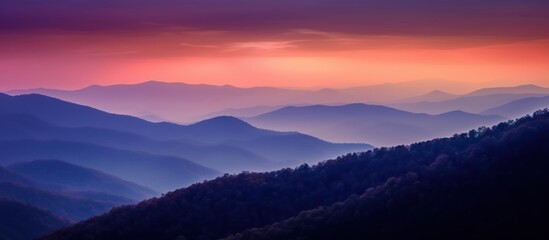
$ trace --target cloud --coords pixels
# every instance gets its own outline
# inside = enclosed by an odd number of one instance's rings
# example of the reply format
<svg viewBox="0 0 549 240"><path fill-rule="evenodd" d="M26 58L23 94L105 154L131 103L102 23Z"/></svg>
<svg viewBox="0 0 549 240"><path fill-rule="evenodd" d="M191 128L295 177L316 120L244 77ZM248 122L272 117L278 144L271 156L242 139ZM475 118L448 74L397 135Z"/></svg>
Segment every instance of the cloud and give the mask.
<svg viewBox="0 0 549 240"><path fill-rule="evenodd" d="M32 0L0 1L0 51L5 55L80 53L80 49L92 49L87 56L96 57L114 55L145 58L180 57L200 55L225 55L287 53L292 52L306 55L310 53L352 51L387 48L431 48L436 49L459 48L543 39L549 38L549 1L531 0L486 0L482 1L464 0L420 0L416 1L402 0L288 0L268 1L246 0L195 0L160 2L149 0L58 0L54 1Z"/></svg>
<svg viewBox="0 0 549 240"><path fill-rule="evenodd" d="M270 41L272 42L245 42L233 43L228 50L229 51L233 51L243 49L264 50L274 50L291 48L295 48L298 46L291 44L297 41L276 42Z"/></svg>
<svg viewBox="0 0 549 240"><path fill-rule="evenodd" d="M180 45L185 47L198 48L217 48L220 46L214 45L208 45L198 44L182 42L181 41Z"/></svg>

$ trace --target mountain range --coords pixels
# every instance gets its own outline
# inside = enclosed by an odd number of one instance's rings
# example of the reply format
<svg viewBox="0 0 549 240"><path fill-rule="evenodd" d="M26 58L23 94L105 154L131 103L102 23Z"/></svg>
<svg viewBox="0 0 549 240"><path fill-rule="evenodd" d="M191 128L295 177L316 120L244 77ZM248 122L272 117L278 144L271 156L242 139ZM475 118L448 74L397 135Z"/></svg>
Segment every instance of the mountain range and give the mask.
<svg viewBox="0 0 549 240"><path fill-rule="evenodd" d="M10 94L15 95L37 93L58 98L72 102L91 106L113 112L138 116L152 115L158 118L184 123L197 121L201 117L212 112L219 111L233 107L253 107L258 103L265 105L282 105L290 103L334 102L348 101L349 97L331 90L308 91L300 90L292 90L266 87L246 88L239 88L231 86L196 85L181 83L168 83L153 81L137 84L102 86L92 86L78 90L70 91L47 89L38 89L11 91Z"/></svg>
<svg viewBox="0 0 549 240"><path fill-rule="evenodd" d="M160 191L165 191L218 175L222 172L237 172L245 170L264 170L333 158L348 152L363 151L372 147L365 144L334 144L309 136L294 132L278 132L256 128L241 120L231 117L219 117L184 126L170 123L153 123L134 117L123 115L118 115L40 95L26 95L16 96L0 95L0 127L5 129L6 134L0 137L0 148L5 149L1 154L5 157L2 161L6 164L18 161L29 161L37 158L48 159L59 159L103 171ZM29 152L24 149L34 149ZM150 171L142 172L145 168ZM131 162L135 164L126 165Z"/></svg>
<svg viewBox="0 0 549 240"><path fill-rule="evenodd" d="M81 238L80 232L103 239L112 239L111 226L104 226L102 221L125 223L127 228L118 228L116 235L132 238L229 239L292 239L310 235L320 239L336 236L328 230L330 226L347 231L349 240L354 232L376 237L377 232L343 224L334 224L328 219L336 219L340 222L372 221L387 224L375 214L385 211L384 203L403 198L399 189L406 189L419 178L426 180L417 185L434 205L442 206L439 193L453 196L468 189L459 185L459 191L450 190L464 176L478 177L478 171L467 172L478 165L469 165L469 158L495 169L521 166L514 162L499 165L484 159L510 159L517 152L487 151L496 148L510 149L514 143L517 151L526 154L526 150L533 152L532 159L545 155L532 148L545 143L547 112L542 111L514 122L503 122L492 128L478 127L491 125L548 107L548 89L531 85L473 90L457 94L413 86L414 82L345 89L297 90L270 88L251 88L148 82L134 85L97 86L75 91L40 90L52 95L87 96L91 107L37 94L11 96L0 93L0 208L10 206L21 211L24 217L17 225L0 221L0 235L15 239L33 238L57 228L108 212L113 208L134 203L165 193L164 197L148 199L134 206L122 207L57 234L50 238ZM462 182L464 187L473 185L480 191L498 187L489 181L501 182L502 172L483 169L494 179L483 183ZM186 125L160 121L164 119L183 122L200 115L208 118ZM161 122L151 122L132 116L102 111L111 109L118 113L145 115ZM414 202L430 216L440 216L422 202ZM124 219L146 219L137 223L150 229L142 231ZM380 146L412 145L375 149L365 142ZM478 195L478 201L489 201L493 195ZM407 209L404 201L396 201L397 209ZM21 224L28 224L29 233L21 233ZM487 149L484 155L466 149ZM380 101L388 106L360 103ZM475 207L459 201L454 206ZM354 211L357 215L349 218L346 211ZM212 218L222 222L211 227ZM456 179L446 182L450 172ZM398 94L408 88L414 88L406 94ZM119 102L115 100L116 94L122 94ZM538 175L531 172L533 182ZM302 223L312 226L301 229ZM492 139L504 139L495 144ZM122 113L114 108L129 110ZM130 229L140 236L123 230ZM197 99L203 102L195 106Z"/></svg>
<svg viewBox="0 0 549 240"><path fill-rule="evenodd" d="M360 102L379 103L420 95L436 89L444 91L453 91L464 92L473 90L472 84L461 82L455 82L431 80L420 80L398 83L391 83L368 86L339 89L300 90L266 87L242 88L227 85L219 86L199 84L171 83L152 81L136 84L124 84L105 86L94 85L82 89L74 90L38 89L14 90L7 92L11 95L17 95L35 93L49 96L84 105L90 106L111 112L142 117L152 121L164 120L185 123L198 121L208 117L216 117L214 113L219 112L223 115L230 112L226 109L254 108L258 106L274 107L279 106L298 105L352 103Z"/></svg>
<svg viewBox="0 0 549 240"><path fill-rule="evenodd" d="M162 119L173 122L183 122L226 115L234 116L243 119L250 119L287 107L306 107L312 104L322 104L332 106L346 105L356 103L375 103L414 113L425 113L436 115L459 111L478 114L499 115L511 119L522 115L509 113L490 114L489 110L522 99L549 95L549 89L534 85L522 85L510 87L496 87L473 90L469 85L457 82L453 83L462 93L458 94L445 92L448 88L434 80L426 80L342 89L325 89L316 91L273 88L240 88L229 86L195 85L180 83L168 83L153 81L137 84L132 84L105 86L92 86L78 90L63 90L41 89L17 90L8 92L14 94L36 92L90 105L101 109L141 116L146 115L157 121ZM175 124L161 122L155 125L145 124L127 116L119 115L117 120L92 115L75 116L52 117L51 112L38 117L50 122L68 124L67 126L93 126L130 132L160 140L181 140L180 136L194 135L190 126L184 130ZM334 138L332 134L315 135L316 131L304 132L330 141L345 142L363 142L367 139L376 139L376 137L366 137ZM261 153L248 152L231 158L236 161L246 158L270 158ZM375 145L407 143L395 138L394 141L366 141ZM426 133L426 138L411 138L411 141L441 136L452 131L448 131L440 135ZM539 109L539 104L527 102L531 106L521 113ZM201 158L201 154L177 155L189 159ZM274 130L302 131L302 128L291 128L285 127ZM259 164L248 170L264 169L265 164ZM196 139L187 139L187 143L196 143ZM216 169L215 164L206 164L207 167ZM474 126L469 124L461 129L466 129ZM26 95L38 98L44 98L38 95ZM208 163L210 159L199 159ZM239 155L235 149L232 154ZM269 127L265 124L258 127ZM189 118L188 114L196 115ZM245 155L256 157L241 157ZM74 125L75 121L81 125Z"/></svg>
<svg viewBox="0 0 549 240"><path fill-rule="evenodd" d="M168 191L218 176L223 173L203 165L209 165L226 172L240 172L244 170L262 170L297 165L306 162L314 162L335 157L344 153L372 149L368 144L333 144L314 137L294 132L279 132L256 128L245 122L233 117L217 117L186 126L169 123L153 123L127 115L118 115L40 95L11 96L0 94L0 157L0 196L6 205L12 204L24 213L35 214L31 216L21 215L28 220L15 222L27 225L29 236L36 237L61 226L102 214L117 206L135 203ZM7 223L0 223L0 233L11 239L28 239L26 233L21 233L21 225L13 226Z"/></svg>
<svg viewBox="0 0 549 240"><path fill-rule="evenodd" d="M437 238L452 239L536 239L547 234L548 192L545 186L549 183L547 158L549 146L549 111L545 110L511 122L500 123L490 128L481 128L444 138L388 148L377 148L368 152L351 154L312 166L304 165L297 168L261 173L245 173L225 176L171 192L162 197L132 206L120 207L107 214L93 218L49 235L45 239L296 239L433 239Z"/></svg>

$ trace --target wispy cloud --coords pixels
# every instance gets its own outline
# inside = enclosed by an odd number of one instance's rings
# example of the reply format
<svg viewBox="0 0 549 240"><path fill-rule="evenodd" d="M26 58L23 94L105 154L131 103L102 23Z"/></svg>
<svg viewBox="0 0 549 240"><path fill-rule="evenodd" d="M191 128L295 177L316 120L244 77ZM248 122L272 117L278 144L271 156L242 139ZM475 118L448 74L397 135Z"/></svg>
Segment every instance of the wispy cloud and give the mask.
<svg viewBox="0 0 549 240"><path fill-rule="evenodd" d="M212 45L198 44L182 42L181 41L180 45L185 47L198 48L217 48L220 46L216 45Z"/></svg>
<svg viewBox="0 0 549 240"><path fill-rule="evenodd" d="M241 42L230 44L228 49L226 50L229 51L234 51L243 49L260 50L268 51L269 50L275 50L292 48L296 48L297 46L292 43L299 42L297 41L264 41L262 42Z"/></svg>
<svg viewBox="0 0 549 240"><path fill-rule="evenodd" d="M86 56L124 56L137 54L141 51L137 50L127 50L113 51L109 51L97 49L77 49L73 51L73 52L79 55Z"/></svg>
<svg viewBox="0 0 549 240"><path fill-rule="evenodd" d="M292 54L304 55L314 52L324 55L328 53L387 48L465 48L473 46L544 39L549 38L549 1L499 0L473 0L451 1L430 0L414 1L404 0L384 1L362 0L311 0L301 1L289 0L267 1L248 0L230 1L221 0L175 1L160 4L151 0L117 0L114 9L111 0L78 1L68 0L58 0L54 3L32 0L2 1L0 15L0 51L4 56L26 54L47 56L53 54L64 53L94 56L129 55L138 58L149 58L227 55ZM81 48L98 50L88 52L70 52Z"/></svg>

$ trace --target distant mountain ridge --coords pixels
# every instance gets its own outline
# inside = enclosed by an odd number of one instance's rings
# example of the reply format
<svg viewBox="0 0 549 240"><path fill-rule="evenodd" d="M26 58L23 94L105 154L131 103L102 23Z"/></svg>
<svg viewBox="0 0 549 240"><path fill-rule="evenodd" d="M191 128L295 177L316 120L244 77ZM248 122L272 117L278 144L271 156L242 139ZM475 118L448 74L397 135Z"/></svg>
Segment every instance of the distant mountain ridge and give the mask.
<svg viewBox="0 0 549 240"><path fill-rule="evenodd" d="M401 103L403 104L391 104L391 106L408 111L434 114L438 114L449 111L464 111L474 113L481 113L486 111L491 108L495 107L514 101L525 98L546 96L548 94L537 93L539 94L507 94L503 93L501 94L497 94L473 96L465 96L443 101L433 102Z"/></svg>
<svg viewBox="0 0 549 240"><path fill-rule="evenodd" d="M509 118L517 118L518 116L522 116L530 113L536 110L547 108L549 108L549 96L543 97L535 97L525 98L513 101L497 107L489 109L481 113L486 115L495 114L508 117Z"/></svg>
<svg viewBox="0 0 549 240"><path fill-rule="evenodd" d="M502 93L509 94L549 94L549 88L547 88L539 86L532 84L529 84L525 85L521 85L510 87L500 87L488 88L480 89L464 95L467 96L479 96L483 95L502 94Z"/></svg>
<svg viewBox="0 0 549 240"><path fill-rule="evenodd" d="M143 117L152 121L169 121L179 123L188 123L222 115L231 115L239 117L249 117L287 106L301 106L318 104L329 105L340 105L354 103L363 103L387 105L409 111L435 114L457 110L478 113L520 98L549 94L548 88L532 85L522 85L510 87L502 87L476 88L471 83L434 80L419 80L405 82L381 84L369 86L337 89L303 90L298 90L268 87L241 88L228 85L220 86L201 84L171 83L155 81L151 81L135 84L122 84L106 86L95 85L76 90L34 89L7 91L12 95L37 93L97 108L111 112ZM497 98L493 101L488 101L488 95L497 95L499 94L517 95L515 98ZM467 102L460 103L460 98L475 98L478 104Z"/></svg>
<svg viewBox="0 0 549 240"><path fill-rule="evenodd" d="M447 93L439 90L435 90L419 96L397 100L397 102L431 102L448 100L459 97L459 95Z"/></svg>
<svg viewBox="0 0 549 240"><path fill-rule="evenodd" d="M251 117L279 109L286 106L255 106L257 107L239 108L230 108L219 111L214 112L204 115L202 118L206 119L219 116L223 116L244 117Z"/></svg>
<svg viewBox="0 0 549 240"><path fill-rule="evenodd" d="M335 141L369 142L377 146L387 146L410 143L422 140L444 136L471 128L493 124L505 119L498 116L485 116L458 111L454 111L437 115L421 114L403 111L385 106L361 104L348 104L335 106L317 105L301 107L288 107L254 117L244 119L260 127L278 130L292 130L306 133Z"/></svg>
<svg viewBox="0 0 549 240"><path fill-rule="evenodd" d="M221 86L201 84L171 83L155 81L151 81L135 84L122 84L106 86L95 85L76 90L34 89L8 91L9 95L15 95L35 93L49 96L84 105L90 106L111 112L139 116L154 116L150 120L165 119L173 122L186 123L202 120L204 116L215 117L214 113L230 109L242 109L260 106L276 106L326 104L339 104L359 102L379 103L388 101L417 96L433 90L466 92L473 89L469 83L432 80L419 80L407 82L382 84L369 86L338 89L299 90L269 87L240 88L228 85Z"/></svg>
<svg viewBox="0 0 549 240"><path fill-rule="evenodd" d="M36 93L50 96L81 104L92 106L113 112L135 115L145 115L152 114L160 118L185 123L197 121L201 117L212 112L219 111L233 107L254 107L256 102L265 105L283 105L289 102L297 103L326 102L334 102L349 101L350 97L337 92L294 90L267 87L241 88L226 85L222 86L199 84L171 83L152 81L136 84L125 84L106 86L91 86L78 90L70 91L47 89L17 90L8 92L13 95Z"/></svg>
<svg viewBox="0 0 549 240"><path fill-rule="evenodd" d="M484 88L465 94L445 99L444 98L436 101L428 100L421 97L401 100L399 103L391 103L389 106L408 111L435 114L439 114L445 112L457 110L481 114L493 108L515 101L525 98L549 96L549 88L546 88L535 85L518 85L520 86L508 87ZM521 114L512 116L515 117L522 116ZM507 114L500 114L503 116Z"/></svg>

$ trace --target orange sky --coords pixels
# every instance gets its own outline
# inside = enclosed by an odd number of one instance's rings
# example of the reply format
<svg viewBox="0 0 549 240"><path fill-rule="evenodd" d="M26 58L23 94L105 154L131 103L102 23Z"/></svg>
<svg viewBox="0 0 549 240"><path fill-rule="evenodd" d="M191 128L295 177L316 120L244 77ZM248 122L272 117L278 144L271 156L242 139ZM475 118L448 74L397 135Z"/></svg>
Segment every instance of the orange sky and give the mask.
<svg viewBox="0 0 549 240"><path fill-rule="evenodd" d="M477 2L466 0L462 2L425 0L415 5L402 0L391 3L378 4L371 1L346 1L344 5L332 0L294 2L285 0L275 3L261 3L242 0L229 7L221 1L184 2L173 6L156 5L149 1L120 1L120 5L131 6L133 12L111 6L109 1L83 1L81 5L67 0L57 5L28 0L11 3L3 3L8 11L0 12L5 29L0 35L0 90L42 87L68 89L80 88L94 84L136 83L151 80L222 85L228 84L242 87L265 86L300 88L332 87L336 88L423 79L434 79L480 83L500 83L504 85L530 83L549 86L549 34L544 27L548 26L549 4L514 0ZM296 3L292 11L285 8ZM395 4L400 1L407 4Z"/></svg>
<svg viewBox="0 0 549 240"><path fill-rule="evenodd" d="M400 46L395 43L368 48L368 41L364 41L364 48L357 43L356 49L324 50L302 49L273 42L246 43L244 47L247 52L235 54L220 50L202 55L158 57L128 56L114 46L112 54L84 53L70 51L36 55L31 54L0 59L0 72L3 79L0 85L2 89L35 87L78 88L93 84L135 83L150 80L156 80L172 82L203 83L219 85L227 84L245 87L260 86L273 86L299 88L334 87L342 87L366 85L388 82L396 82L421 79L435 79L470 82L487 82L499 80L505 80L511 83L534 83L542 85L549 83L549 40L542 40L506 43L478 46L450 48L446 47L431 47L426 39L409 46ZM403 45L409 43L410 39L401 39Z"/></svg>

